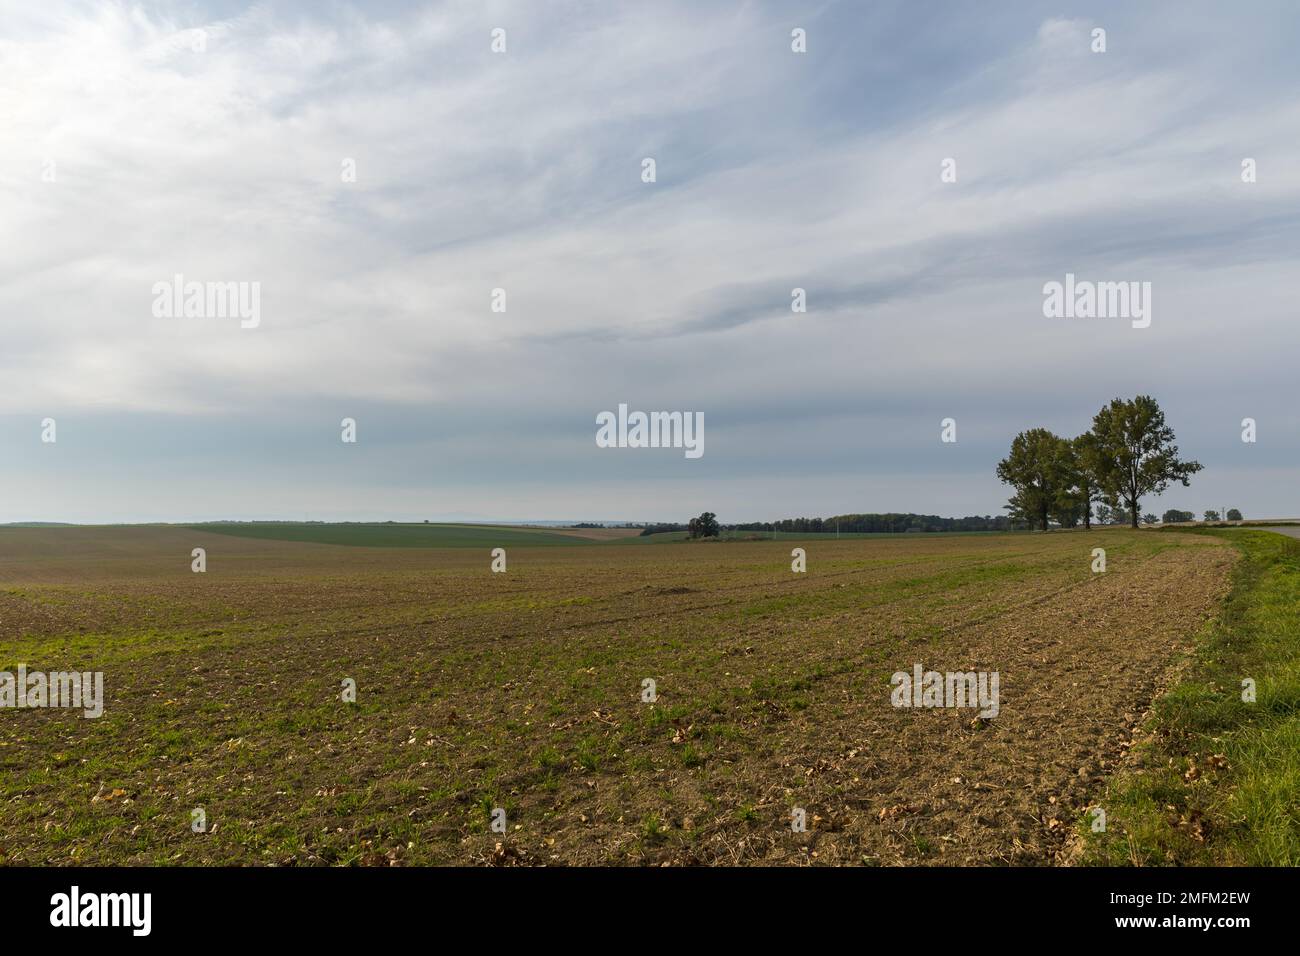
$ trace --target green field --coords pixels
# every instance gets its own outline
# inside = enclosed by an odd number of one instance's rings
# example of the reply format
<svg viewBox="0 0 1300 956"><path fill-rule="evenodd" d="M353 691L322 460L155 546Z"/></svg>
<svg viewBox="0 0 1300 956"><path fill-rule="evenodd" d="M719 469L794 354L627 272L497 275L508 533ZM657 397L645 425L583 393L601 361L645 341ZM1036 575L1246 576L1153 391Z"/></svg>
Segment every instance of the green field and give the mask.
<svg viewBox="0 0 1300 956"><path fill-rule="evenodd" d="M398 548L488 548L513 545L524 547L573 546L585 544L584 539L541 528L444 523L367 523L220 522L184 526L200 531L239 537L351 546Z"/></svg>

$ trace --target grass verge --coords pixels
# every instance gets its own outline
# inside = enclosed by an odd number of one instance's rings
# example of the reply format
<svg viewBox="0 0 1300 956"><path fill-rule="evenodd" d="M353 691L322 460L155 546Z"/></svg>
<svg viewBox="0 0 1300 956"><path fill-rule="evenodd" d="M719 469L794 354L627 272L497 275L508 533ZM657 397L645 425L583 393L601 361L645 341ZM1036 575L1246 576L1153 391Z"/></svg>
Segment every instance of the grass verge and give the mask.
<svg viewBox="0 0 1300 956"><path fill-rule="evenodd" d="M1134 747L1132 765L1110 782L1101 805L1107 813L1105 833L1093 833L1091 817L1079 826L1083 834L1082 863L1098 865L1219 865L1300 866L1300 540L1262 531L1205 529L1193 532L1225 538L1243 551L1222 614L1208 625L1194 660L1178 684L1157 702L1147 729L1150 735ZM1244 682L1254 681L1253 702Z"/></svg>

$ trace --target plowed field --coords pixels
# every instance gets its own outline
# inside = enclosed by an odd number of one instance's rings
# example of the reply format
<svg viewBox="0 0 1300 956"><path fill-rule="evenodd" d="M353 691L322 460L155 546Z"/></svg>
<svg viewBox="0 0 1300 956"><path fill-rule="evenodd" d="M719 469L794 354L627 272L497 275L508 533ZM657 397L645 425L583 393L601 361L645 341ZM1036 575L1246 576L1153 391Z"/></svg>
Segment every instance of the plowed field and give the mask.
<svg viewBox="0 0 1300 956"><path fill-rule="evenodd" d="M507 572L491 572L489 549L372 548L254 539L169 527L0 529L0 669L103 671L104 715L94 720L71 710L0 709L0 860L8 863L321 865L516 864L1038 864L1058 861L1077 823L1129 746L1134 728L1224 594L1235 551L1214 538L1122 530L1024 535L716 543L507 548ZM896 708L891 702L891 674L924 670L998 673L998 716L982 719L970 708ZM791 572L791 547L807 549L807 573ZM207 572L191 572L192 548L207 548ZM192 832L192 810L205 811L207 832ZM1091 570L1096 547L1106 549L1106 573ZM505 834L491 830L494 809L505 810ZM806 833L791 830L794 809L804 810ZM347 679L356 682L356 703L340 699ZM643 700L644 680L654 680L655 701Z"/></svg>

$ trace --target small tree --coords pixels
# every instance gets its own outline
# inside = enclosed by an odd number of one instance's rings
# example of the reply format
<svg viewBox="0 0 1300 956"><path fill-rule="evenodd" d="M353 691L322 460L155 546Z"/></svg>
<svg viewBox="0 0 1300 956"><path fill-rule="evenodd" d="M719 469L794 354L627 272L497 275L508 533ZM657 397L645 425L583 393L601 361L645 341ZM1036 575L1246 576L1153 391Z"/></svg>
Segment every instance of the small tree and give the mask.
<svg viewBox="0 0 1300 956"><path fill-rule="evenodd" d="M1204 513L1204 522L1218 522L1220 519L1219 511L1215 510L1206 510Z"/></svg>
<svg viewBox="0 0 1300 956"><path fill-rule="evenodd" d="M716 515L711 512L704 512L699 517L690 519L688 526L688 537L693 538L699 538L718 537L720 533L720 527L716 519Z"/></svg>
<svg viewBox="0 0 1300 956"><path fill-rule="evenodd" d="M1188 486L1190 476L1203 469L1199 462L1179 460L1174 431L1166 424L1164 414L1155 400L1148 396L1140 395L1129 401L1116 398L1094 417L1093 432L1098 444L1101 488L1106 497L1123 503L1132 527L1137 528L1141 497L1150 494L1160 495L1173 481Z"/></svg>
<svg viewBox="0 0 1300 956"><path fill-rule="evenodd" d="M1242 514L1238 509L1232 508L1227 511L1226 520L1239 522L1244 520Z"/></svg>
<svg viewBox="0 0 1300 956"><path fill-rule="evenodd" d="M1095 508L1096 519L1098 523L1104 525L1112 523L1114 511L1110 506L1104 503L1099 503Z"/></svg>
<svg viewBox="0 0 1300 956"><path fill-rule="evenodd" d="M1143 523L1149 525L1156 524L1159 520L1155 514L1148 513L1143 516Z"/></svg>

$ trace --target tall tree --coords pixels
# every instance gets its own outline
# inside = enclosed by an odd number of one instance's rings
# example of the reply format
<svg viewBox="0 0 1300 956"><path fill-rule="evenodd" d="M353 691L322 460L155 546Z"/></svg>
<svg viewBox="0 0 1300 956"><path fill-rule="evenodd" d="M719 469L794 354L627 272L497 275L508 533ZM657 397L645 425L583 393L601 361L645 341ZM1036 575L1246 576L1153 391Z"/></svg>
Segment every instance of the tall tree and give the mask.
<svg viewBox="0 0 1300 956"><path fill-rule="evenodd" d="M1068 442L1047 429L1035 428L1019 433L1013 441L1008 457L997 465L997 476L1004 483L1016 489L1007 506L1013 517L1025 517L1037 522L1042 530L1047 530L1049 518L1060 506L1063 495L1069 492L1071 481Z"/></svg>
<svg viewBox="0 0 1300 956"><path fill-rule="evenodd" d="M1095 415L1092 431L1098 444L1100 469L1098 479L1104 495L1124 502L1126 515L1134 528L1138 527L1141 497L1148 494L1160 495L1173 481L1188 486L1190 476L1203 468L1198 462L1179 460L1173 429L1166 424L1164 414L1155 400L1148 396L1140 395L1128 401L1117 398Z"/></svg>

